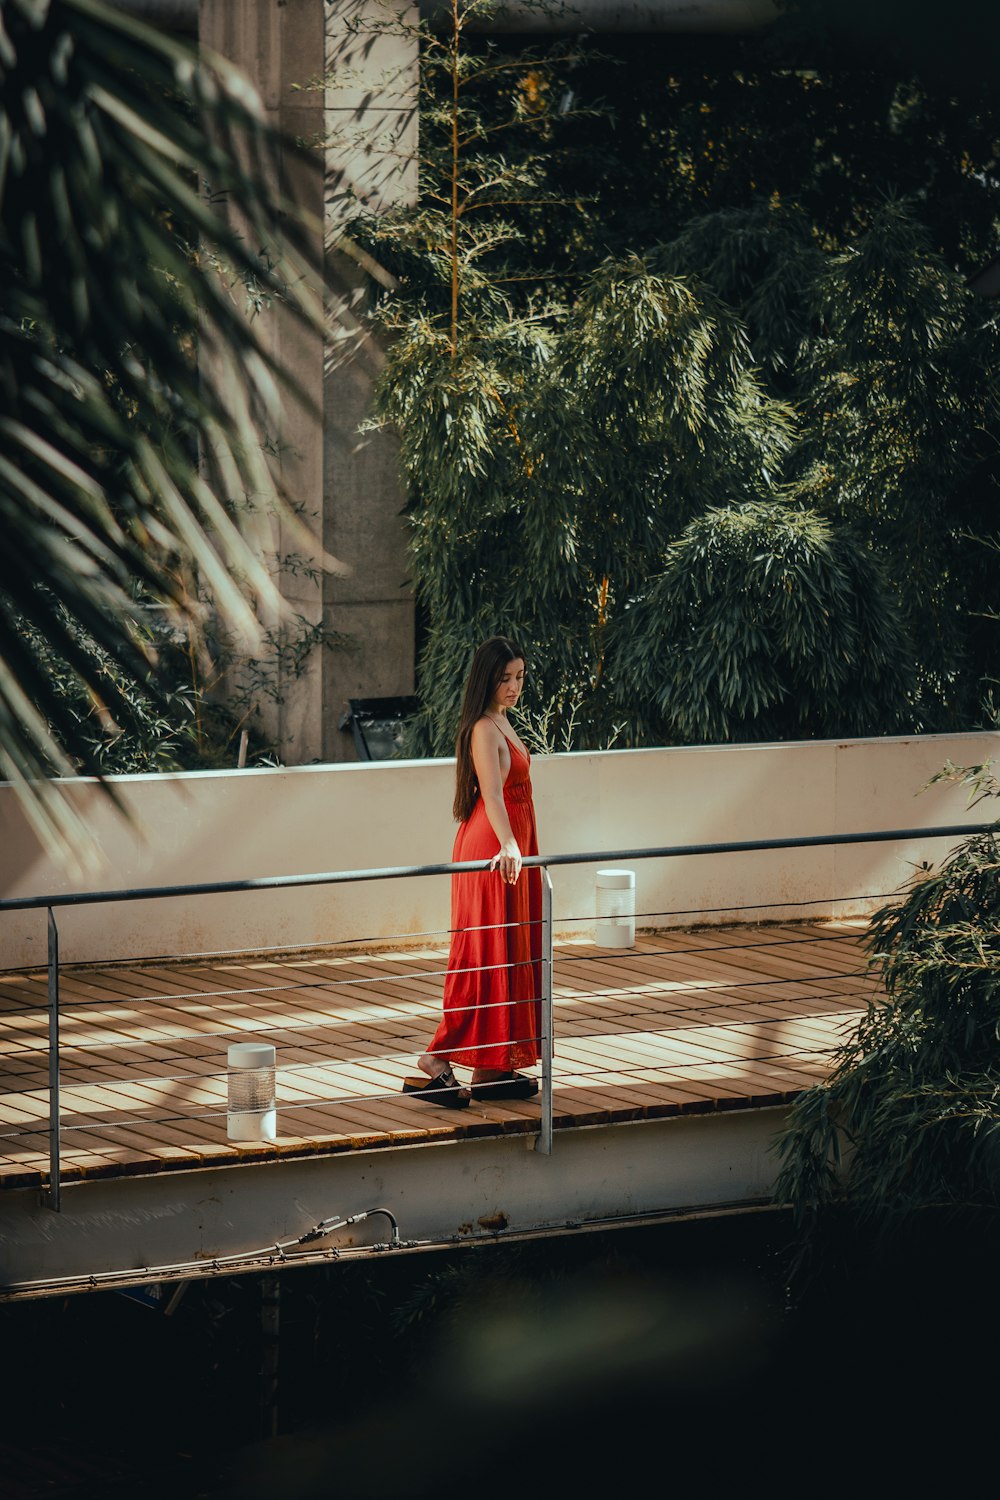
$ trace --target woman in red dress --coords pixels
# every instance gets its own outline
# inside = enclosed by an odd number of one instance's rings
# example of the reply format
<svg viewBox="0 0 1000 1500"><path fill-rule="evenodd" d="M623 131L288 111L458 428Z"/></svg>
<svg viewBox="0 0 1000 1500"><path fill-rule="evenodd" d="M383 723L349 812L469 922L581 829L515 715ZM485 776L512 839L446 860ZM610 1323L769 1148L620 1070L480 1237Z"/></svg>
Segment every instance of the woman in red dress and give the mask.
<svg viewBox="0 0 1000 1500"><path fill-rule="evenodd" d="M456 745L456 792L453 812L460 824L453 851L453 862L490 860L489 870L455 874L452 878L452 937L445 983L443 1020L418 1064L426 1079L406 1078L402 1090L439 1106L465 1108L472 1100L526 1099L538 1091L537 1081L515 1071L538 1061L540 1028L541 880L537 867L522 871L522 858L538 851L527 751L507 719L523 688L525 665L522 651L508 639L496 635L485 642L476 653L467 682ZM454 1076L453 1062L472 1069L471 1088L462 1086Z"/></svg>

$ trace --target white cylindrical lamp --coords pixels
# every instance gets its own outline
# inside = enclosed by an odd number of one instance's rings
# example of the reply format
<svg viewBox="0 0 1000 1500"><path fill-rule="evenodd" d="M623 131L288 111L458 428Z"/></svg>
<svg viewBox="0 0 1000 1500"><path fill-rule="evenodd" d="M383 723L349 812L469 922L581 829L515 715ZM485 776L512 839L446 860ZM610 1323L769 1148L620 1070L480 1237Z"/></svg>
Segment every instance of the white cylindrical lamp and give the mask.
<svg viewBox="0 0 1000 1500"><path fill-rule="evenodd" d="M273 1045L257 1043L237 1043L229 1046L227 1054L228 1081L227 1136L230 1141L257 1142L273 1142L276 1138L276 1098L275 1075L276 1050Z"/></svg>
<svg viewBox="0 0 1000 1500"><path fill-rule="evenodd" d="M598 946L609 948L625 948L635 946L635 872L630 870L606 869L596 871L596 910L595 941Z"/></svg>

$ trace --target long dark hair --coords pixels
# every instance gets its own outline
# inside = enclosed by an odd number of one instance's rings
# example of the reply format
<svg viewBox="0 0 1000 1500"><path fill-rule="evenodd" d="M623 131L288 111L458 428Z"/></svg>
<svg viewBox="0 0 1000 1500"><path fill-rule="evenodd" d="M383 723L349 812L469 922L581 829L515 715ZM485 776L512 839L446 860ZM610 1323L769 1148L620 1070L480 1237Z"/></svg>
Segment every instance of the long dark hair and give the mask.
<svg viewBox="0 0 1000 1500"><path fill-rule="evenodd" d="M524 653L514 642L504 636L494 636L485 641L477 650L471 665L466 685L456 741L456 791L453 807L454 819L463 823L470 815L480 794L471 754L471 737L474 726L487 711L508 665L513 661L524 658Z"/></svg>

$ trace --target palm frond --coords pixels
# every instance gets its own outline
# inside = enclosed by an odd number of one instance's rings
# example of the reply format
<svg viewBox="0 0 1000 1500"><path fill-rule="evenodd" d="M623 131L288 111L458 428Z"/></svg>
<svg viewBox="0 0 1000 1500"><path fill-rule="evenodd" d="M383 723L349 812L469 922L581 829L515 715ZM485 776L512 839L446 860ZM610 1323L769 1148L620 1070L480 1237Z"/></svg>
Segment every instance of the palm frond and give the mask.
<svg viewBox="0 0 1000 1500"><path fill-rule="evenodd" d="M50 774L99 769L91 744L64 710L32 643L37 631L114 719L128 722L129 696L116 690L88 647L93 642L128 683L156 691L155 660L142 620L142 599L162 603L185 629L196 623L186 579L193 567L205 581L228 631L250 643L258 640L257 606L281 607L259 547L262 520L282 504L260 440L277 419L280 384L291 384L245 316L245 290L280 302L317 329L322 326L322 295L312 246L320 237L282 193L283 167L295 149L267 125L259 99L237 69L96 0L0 0L0 527L0 767L22 790L35 827L51 846L77 835Z"/></svg>

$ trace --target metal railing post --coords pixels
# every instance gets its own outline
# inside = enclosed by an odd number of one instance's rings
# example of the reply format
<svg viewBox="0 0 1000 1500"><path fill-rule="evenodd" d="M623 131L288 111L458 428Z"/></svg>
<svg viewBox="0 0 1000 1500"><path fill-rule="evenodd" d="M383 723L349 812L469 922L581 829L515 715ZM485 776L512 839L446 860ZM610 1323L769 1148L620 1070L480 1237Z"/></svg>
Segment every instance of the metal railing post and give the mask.
<svg viewBox="0 0 1000 1500"><path fill-rule="evenodd" d="M543 1154L551 1154L553 1141L552 1081L553 1043L553 886L548 870L543 865L541 869L542 899L541 935L542 939L541 966L541 1071L542 1091L539 1134L534 1149Z"/></svg>
<svg viewBox="0 0 1000 1500"><path fill-rule="evenodd" d="M52 908L48 907L48 969L49 1049L49 1190L46 1204L57 1213L61 1210L60 1193L60 1115L59 1030L59 951L58 932Z"/></svg>

